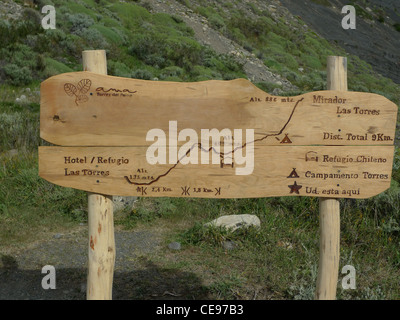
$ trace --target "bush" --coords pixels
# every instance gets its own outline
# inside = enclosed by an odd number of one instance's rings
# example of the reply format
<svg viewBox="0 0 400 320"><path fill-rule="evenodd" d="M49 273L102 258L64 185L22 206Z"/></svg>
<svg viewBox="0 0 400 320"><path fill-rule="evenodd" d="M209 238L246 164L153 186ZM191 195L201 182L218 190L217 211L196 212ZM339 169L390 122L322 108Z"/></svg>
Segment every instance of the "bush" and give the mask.
<svg viewBox="0 0 400 320"><path fill-rule="evenodd" d="M15 64L10 63L12 64L7 64L3 69L7 80L6 82L12 85L17 86L21 86L26 85L32 82L33 79L31 70L27 67L20 67Z"/></svg>
<svg viewBox="0 0 400 320"><path fill-rule="evenodd" d="M223 32L225 31L226 26L223 18L218 14L212 14L209 18L209 22L211 26L215 29L220 30Z"/></svg>
<svg viewBox="0 0 400 320"><path fill-rule="evenodd" d="M240 33L244 35L245 39L251 40L256 43L261 43L261 40L265 38L271 29L266 19L262 18L255 19L249 18L244 15L235 15L229 20L227 25L229 31L228 36L241 44L243 44L241 40L243 39L241 36L237 37L237 31L240 30Z"/></svg>
<svg viewBox="0 0 400 320"><path fill-rule="evenodd" d="M195 65L200 64L202 60L203 51L201 45L194 40L184 37L180 37L178 38L174 38L168 41L167 52L168 59L170 59L175 65L183 68L189 70Z"/></svg>
<svg viewBox="0 0 400 320"><path fill-rule="evenodd" d="M132 72L131 71L124 63L117 61L109 60L107 63L108 70L108 74L111 75L121 77L130 77Z"/></svg>
<svg viewBox="0 0 400 320"><path fill-rule="evenodd" d="M76 14L66 14L67 21L69 22L69 28L70 32L77 35L81 35L83 32L85 30L94 24L94 20L88 15L83 13L80 13Z"/></svg>
<svg viewBox="0 0 400 320"><path fill-rule="evenodd" d="M160 74L160 79L163 80L168 78L175 77L179 78L183 76L185 72L184 71L182 68L175 66L169 66L171 67L164 68Z"/></svg>
<svg viewBox="0 0 400 320"><path fill-rule="evenodd" d="M163 68L167 66L164 58L166 49L166 44L165 40L161 35L153 34L138 34L134 36L131 47L129 49L129 53L135 56L149 65L156 66Z"/></svg>
<svg viewBox="0 0 400 320"><path fill-rule="evenodd" d="M40 142L39 131L39 115L26 112L16 112L11 114L5 113L0 113L0 151L13 149L26 150L36 150Z"/></svg>
<svg viewBox="0 0 400 320"><path fill-rule="evenodd" d="M147 64L160 69L173 65L190 70L192 66L201 63L203 49L196 41L186 37L166 38L165 35L154 33L149 33L147 34L139 34L134 37L132 46L129 49L130 54L137 56L141 60L142 60Z"/></svg>
<svg viewBox="0 0 400 320"><path fill-rule="evenodd" d="M84 39L89 46L93 47L93 49L105 49L109 47L109 45L107 41L100 32L96 29L88 28L90 29L85 29L81 32L80 36Z"/></svg>
<svg viewBox="0 0 400 320"><path fill-rule="evenodd" d="M131 78L137 79L150 80L153 78L153 74L149 71L148 70L138 69L132 73Z"/></svg>
<svg viewBox="0 0 400 320"><path fill-rule="evenodd" d="M6 21L0 21L0 42L3 48L16 43L21 40L25 40L28 35L37 35L43 32L43 30L40 23L36 23L35 19L27 17L19 21L12 24Z"/></svg>

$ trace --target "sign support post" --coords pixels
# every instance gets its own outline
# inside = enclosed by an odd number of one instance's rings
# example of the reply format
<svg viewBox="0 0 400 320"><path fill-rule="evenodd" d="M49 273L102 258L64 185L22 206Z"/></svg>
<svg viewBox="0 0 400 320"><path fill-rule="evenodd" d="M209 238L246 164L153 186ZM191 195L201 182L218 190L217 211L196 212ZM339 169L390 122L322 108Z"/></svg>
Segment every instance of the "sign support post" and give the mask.
<svg viewBox="0 0 400 320"><path fill-rule="evenodd" d="M315 297L318 300L336 300L336 295L340 255L340 204L338 199L327 199L321 198L319 210L320 218L320 248L319 267ZM347 91L347 57L329 56L327 64L327 90Z"/></svg>
<svg viewBox="0 0 400 320"><path fill-rule="evenodd" d="M112 196L98 194L92 193L88 193L88 230L89 228L88 241L89 245L88 252L88 267L87 290L87 300L112 300L112 288L115 258L115 247ZM84 71L88 71L105 75L107 74L107 69L106 52L103 50L90 50L82 52L83 64Z"/></svg>

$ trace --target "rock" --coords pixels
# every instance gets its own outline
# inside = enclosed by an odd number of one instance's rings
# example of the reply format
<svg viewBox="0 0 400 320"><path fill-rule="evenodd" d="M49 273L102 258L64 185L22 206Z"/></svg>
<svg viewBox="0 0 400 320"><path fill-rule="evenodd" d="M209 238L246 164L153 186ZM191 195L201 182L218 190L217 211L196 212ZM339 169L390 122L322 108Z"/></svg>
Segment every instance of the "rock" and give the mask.
<svg viewBox="0 0 400 320"><path fill-rule="evenodd" d="M53 238L58 239L60 239L62 236L62 234L58 233L54 235Z"/></svg>
<svg viewBox="0 0 400 320"><path fill-rule="evenodd" d="M181 244L178 242L173 242L169 244L168 247L169 249L174 250L180 250L181 248Z"/></svg>
<svg viewBox="0 0 400 320"><path fill-rule="evenodd" d="M244 214L240 215L228 215L222 216L212 221L205 224L204 226L224 227L233 231L237 230L239 228L243 228L252 226L256 227L260 227L260 221L258 217L254 215L247 214Z"/></svg>

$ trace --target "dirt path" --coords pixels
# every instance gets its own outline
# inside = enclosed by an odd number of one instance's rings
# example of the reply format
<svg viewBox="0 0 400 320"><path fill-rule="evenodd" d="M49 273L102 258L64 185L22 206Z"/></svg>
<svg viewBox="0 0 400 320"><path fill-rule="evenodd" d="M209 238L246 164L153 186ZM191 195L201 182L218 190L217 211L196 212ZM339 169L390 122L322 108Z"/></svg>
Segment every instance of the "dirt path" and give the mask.
<svg viewBox="0 0 400 320"><path fill-rule="evenodd" d="M29 246L27 249L0 254L0 300L86 300L87 260L87 226L81 226L67 234L49 235L49 239ZM115 232L116 250L116 259L114 276L113 295L113 300L140 299L205 299L205 295L196 295L203 290L201 280L194 274L170 269L157 265L152 258L156 254L167 254L168 248L162 244L161 237L157 230L143 229L127 232L117 228ZM42 280L45 275L40 272L45 265L51 265L55 267L56 273L56 289L44 290L41 285Z"/></svg>

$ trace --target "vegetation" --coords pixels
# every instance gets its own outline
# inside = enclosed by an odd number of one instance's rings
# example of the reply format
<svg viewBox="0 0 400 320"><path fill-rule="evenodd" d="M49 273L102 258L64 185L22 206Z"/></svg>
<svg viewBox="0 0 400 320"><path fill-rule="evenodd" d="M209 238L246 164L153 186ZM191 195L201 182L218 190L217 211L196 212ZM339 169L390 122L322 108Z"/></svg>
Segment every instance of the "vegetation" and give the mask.
<svg viewBox="0 0 400 320"><path fill-rule="evenodd" d="M245 76L241 65L229 56L221 55L194 40L194 31L179 18L170 15L149 13L148 4L137 1L122 2L109 0L48 1L41 0L39 6L51 3L57 5L57 30L43 30L38 22L40 15L36 9L26 9L22 20L12 22L0 21L0 157L0 242L3 248L24 245L46 233L70 228L86 220L86 192L55 186L38 177L37 146L46 144L39 136L39 83L54 74L81 70L80 53L86 49L103 48L107 50L108 73L115 76L176 81L197 81L211 79L231 79ZM125 210L117 215L115 224L126 229L141 226L161 229L166 241L180 241L184 247L179 253L161 257L153 257L155 262L166 267L185 271L197 270L205 279L205 289L215 298L227 299L244 298L308 299L313 297L318 257L318 199L303 197L217 200L193 199L140 199L133 210ZM339 290L339 299L396 299L400 298L399 279L400 255L398 249L400 242L400 150L396 148L392 187L381 195L365 200L341 200L341 267L351 263L361 272L357 275L357 290L350 291ZM341 49L302 27L304 23L298 18L291 26L250 4L256 18L249 17L226 0L216 7L200 6L191 8L208 19L211 26L237 42L260 58L272 71L280 74L299 87L299 92L285 92L293 94L326 88L326 56L331 55L347 55ZM380 93L399 104L399 86L386 78L376 75L368 64L354 56L349 56L349 90ZM260 229L250 229L233 233L220 229L204 228L203 223L223 214L236 214L255 213L262 221ZM223 247L225 241L233 241L241 250L228 250ZM265 90L272 90L280 85L266 83L258 83ZM190 1L181 0L184 5L191 6Z"/></svg>

